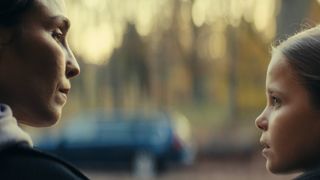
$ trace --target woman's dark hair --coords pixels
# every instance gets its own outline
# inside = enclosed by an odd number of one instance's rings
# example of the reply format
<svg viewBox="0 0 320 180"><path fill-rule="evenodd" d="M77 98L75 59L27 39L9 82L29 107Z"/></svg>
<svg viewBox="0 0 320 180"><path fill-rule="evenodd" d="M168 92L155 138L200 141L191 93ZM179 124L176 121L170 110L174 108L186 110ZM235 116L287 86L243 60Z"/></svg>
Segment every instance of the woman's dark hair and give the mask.
<svg viewBox="0 0 320 180"><path fill-rule="evenodd" d="M34 0L0 0L0 27L7 27L15 25L18 24L22 14L29 8L30 8L33 3Z"/></svg>
<svg viewBox="0 0 320 180"><path fill-rule="evenodd" d="M307 90L309 92L309 96L311 101L316 108L320 108L320 26L317 26L310 29L301 32L289 38L273 49L273 53L281 52L286 58L290 65L295 71L298 77L302 84Z"/></svg>

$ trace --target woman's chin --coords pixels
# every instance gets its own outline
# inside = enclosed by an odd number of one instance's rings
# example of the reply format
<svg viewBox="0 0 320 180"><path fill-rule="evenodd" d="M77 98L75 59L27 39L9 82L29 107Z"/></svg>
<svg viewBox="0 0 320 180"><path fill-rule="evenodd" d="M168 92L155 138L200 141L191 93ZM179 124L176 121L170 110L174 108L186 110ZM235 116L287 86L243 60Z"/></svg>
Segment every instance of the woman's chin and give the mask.
<svg viewBox="0 0 320 180"><path fill-rule="evenodd" d="M26 120L18 120L19 123L30 126L35 127L49 127L54 125L57 124L58 120L57 118L52 119L46 118L47 119L42 119L36 120L38 119Z"/></svg>
<svg viewBox="0 0 320 180"><path fill-rule="evenodd" d="M16 118L19 123L34 127L47 127L55 125L58 122L61 117L61 109L54 109L56 110L51 109L50 111L44 111L30 114L18 115L17 114ZM20 117L22 118L19 118Z"/></svg>

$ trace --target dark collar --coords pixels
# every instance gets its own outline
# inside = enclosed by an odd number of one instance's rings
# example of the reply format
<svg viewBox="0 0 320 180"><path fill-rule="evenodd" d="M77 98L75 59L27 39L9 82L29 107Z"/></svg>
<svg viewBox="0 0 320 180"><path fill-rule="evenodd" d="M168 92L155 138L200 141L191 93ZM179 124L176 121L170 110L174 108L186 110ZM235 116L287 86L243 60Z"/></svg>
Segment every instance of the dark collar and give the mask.
<svg viewBox="0 0 320 180"><path fill-rule="evenodd" d="M303 174L295 178L294 180L316 180L320 179L320 167L316 168L315 168L309 171L304 172Z"/></svg>

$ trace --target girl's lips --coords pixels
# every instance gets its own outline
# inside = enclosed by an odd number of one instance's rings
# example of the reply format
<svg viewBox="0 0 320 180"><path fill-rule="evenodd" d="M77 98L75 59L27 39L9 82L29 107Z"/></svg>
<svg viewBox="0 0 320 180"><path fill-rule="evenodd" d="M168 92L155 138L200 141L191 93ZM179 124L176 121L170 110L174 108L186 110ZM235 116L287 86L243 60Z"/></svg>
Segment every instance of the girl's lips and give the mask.
<svg viewBox="0 0 320 180"><path fill-rule="evenodd" d="M260 140L260 144L261 144L263 148L262 153L263 156L267 158L267 157L270 152L270 145L269 147L268 142L267 144L265 140L261 138Z"/></svg>
<svg viewBox="0 0 320 180"><path fill-rule="evenodd" d="M270 148L269 144L267 142L266 138L263 137L265 136L261 136L260 140L260 144L261 144L263 148Z"/></svg>
<svg viewBox="0 0 320 180"><path fill-rule="evenodd" d="M261 144L263 148L270 148L270 147L266 142L262 141L260 141L260 145Z"/></svg>
<svg viewBox="0 0 320 180"><path fill-rule="evenodd" d="M263 147L262 154L266 159L270 153L270 148L265 147L264 149Z"/></svg>

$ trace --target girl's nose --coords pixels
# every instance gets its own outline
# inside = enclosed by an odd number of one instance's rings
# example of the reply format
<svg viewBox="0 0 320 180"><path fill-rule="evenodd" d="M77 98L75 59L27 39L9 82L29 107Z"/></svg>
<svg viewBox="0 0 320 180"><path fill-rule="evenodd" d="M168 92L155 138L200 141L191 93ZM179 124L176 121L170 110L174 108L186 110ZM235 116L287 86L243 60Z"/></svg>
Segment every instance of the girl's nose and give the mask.
<svg viewBox="0 0 320 180"><path fill-rule="evenodd" d="M267 131L268 129L268 121L266 117L265 116L265 111L264 111L256 118L255 123L256 127L263 131Z"/></svg>

